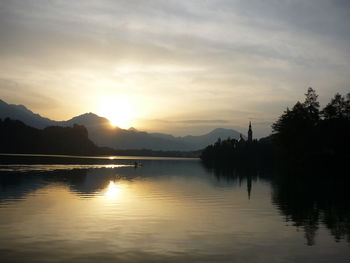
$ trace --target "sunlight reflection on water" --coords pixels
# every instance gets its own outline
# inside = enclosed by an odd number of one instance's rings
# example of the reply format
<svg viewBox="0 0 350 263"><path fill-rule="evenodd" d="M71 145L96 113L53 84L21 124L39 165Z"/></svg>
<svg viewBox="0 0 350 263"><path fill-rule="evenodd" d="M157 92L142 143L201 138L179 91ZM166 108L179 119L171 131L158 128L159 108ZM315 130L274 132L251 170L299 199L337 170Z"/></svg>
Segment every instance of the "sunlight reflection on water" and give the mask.
<svg viewBox="0 0 350 263"><path fill-rule="evenodd" d="M119 183L121 182L109 181L109 183L107 187L102 191L102 195L108 200L115 200L121 198L125 187L126 187L125 184Z"/></svg>
<svg viewBox="0 0 350 263"><path fill-rule="evenodd" d="M277 187L267 179L248 176L236 177L227 177L214 174L203 168L198 161L166 161L143 161L144 167L136 168L131 165L22 165L12 166L13 170L0 173L0 254L5 261L20 262L200 262L243 262L293 262L297 258L299 262L349 262L349 244L343 239L336 243L331 231L321 222L312 222L316 207L312 206L312 213L308 214L308 210L296 203L296 197L281 203L280 199L289 196L288 189ZM298 220L299 228L294 227L293 222L288 223L282 213L286 214L290 220L296 220L305 214L306 222ZM309 238L314 241L312 248L306 246ZM285 195L279 196L279 189L283 189Z"/></svg>
<svg viewBox="0 0 350 263"><path fill-rule="evenodd" d="M134 167L134 165L124 164L113 164L103 165L95 164L91 165L87 164L86 165L82 164L54 164L56 165L48 164L39 164L23 165L13 164L10 164L6 165L0 165L0 172L18 172L39 171L48 171L63 170L84 169L88 169L107 168L111 169L125 167Z"/></svg>

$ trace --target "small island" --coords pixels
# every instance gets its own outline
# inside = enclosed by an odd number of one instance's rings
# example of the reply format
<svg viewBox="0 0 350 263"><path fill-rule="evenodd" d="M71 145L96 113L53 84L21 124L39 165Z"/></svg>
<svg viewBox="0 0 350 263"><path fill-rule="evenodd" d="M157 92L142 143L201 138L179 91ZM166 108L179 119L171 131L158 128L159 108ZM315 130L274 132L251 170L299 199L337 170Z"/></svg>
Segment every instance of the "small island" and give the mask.
<svg viewBox="0 0 350 263"><path fill-rule="evenodd" d="M350 141L349 137L350 131L350 92L345 97L337 93L325 107L321 110L318 100L318 96L313 88L309 87L305 96L305 101L296 103L292 109L287 108L284 112L272 126L273 132L270 136L259 139L253 139L253 135L251 123L250 122L246 141L242 135L239 140L228 138L224 140L218 139L216 143L207 147L202 151L201 156L202 161L208 166L219 167L226 166L239 167L246 166L260 168L269 166L284 165L300 169L305 168L327 168L331 169L338 168L350 160Z"/></svg>

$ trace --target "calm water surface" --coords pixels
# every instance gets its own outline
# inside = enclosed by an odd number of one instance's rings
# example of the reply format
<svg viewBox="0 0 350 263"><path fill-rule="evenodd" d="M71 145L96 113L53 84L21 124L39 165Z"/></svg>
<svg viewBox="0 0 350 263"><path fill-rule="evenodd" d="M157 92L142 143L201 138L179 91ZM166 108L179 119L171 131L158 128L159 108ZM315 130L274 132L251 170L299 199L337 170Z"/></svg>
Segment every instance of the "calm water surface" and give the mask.
<svg viewBox="0 0 350 263"><path fill-rule="evenodd" d="M334 188L337 184L324 181L313 188L314 182L302 182L305 187L300 187L300 181L247 171L223 173L206 169L198 160L156 159L138 159L144 166L134 168L135 159L120 158L110 163L92 162L86 163L64 164L60 161L48 165L46 160L33 165L25 161L21 164L4 161L0 163L0 254L1 262L283 262L350 262L349 230L350 226L349 206L345 198L347 194L343 188Z"/></svg>

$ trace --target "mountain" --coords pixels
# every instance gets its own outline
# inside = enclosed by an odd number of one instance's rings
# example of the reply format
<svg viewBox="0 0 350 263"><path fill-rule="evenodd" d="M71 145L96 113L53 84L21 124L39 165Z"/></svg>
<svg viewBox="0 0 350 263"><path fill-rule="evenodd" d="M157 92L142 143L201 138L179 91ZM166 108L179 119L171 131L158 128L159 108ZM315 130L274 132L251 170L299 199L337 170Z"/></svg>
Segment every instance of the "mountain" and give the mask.
<svg viewBox="0 0 350 263"><path fill-rule="evenodd" d="M108 154L113 151L99 147L94 144L88 137L88 131L84 126L76 125L72 127L64 127L52 126L41 129L31 127L18 120L12 120L8 118L4 120L0 120L0 131L1 135L0 140L0 153L28 153L51 154L62 154L85 155L91 155Z"/></svg>
<svg viewBox="0 0 350 263"><path fill-rule="evenodd" d="M72 126L75 124L77 124L85 126L88 130L89 134L89 136L96 144L106 146L108 145L113 136L113 127L111 127L109 120L103 117L101 117L97 115L90 112L91 113L86 113L75 117L69 120L62 122L59 123L60 126Z"/></svg>
<svg viewBox="0 0 350 263"><path fill-rule="evenodd" d="M193 136L189 135L181 138L186 142L189 143L200 149L207 146L208 145L213 143L219 138L223 139L227 139L228 137L237 139L240 137L240 133L231 129L217 128L210 132L210 133L198 136Z"/></svg>
<svg viewBox="0 0 350 263"><path fill-rule="evenodd" d="M41 129L50 126L67 126L71 127L75 124L82 125L86 127L88 131L90 139L99 146L111 147L117 149L148 149L166 151L193 151L202 149L208 145L214 143L218 138L225 139L229 137L234 138L239 138L240 133L234 130L219 128L212 131L210 133L198 136L192 136L176 137L172 135L159 133L148 133L143 131L139 131L134 128L130 129L123 129L116 127L112 127L108 119L99 116L91 112L80 115L66 121L54 121L34 113L22 105L12 105L0 100L0 119L4 119L8 117L12 119L19 120L30 126Z"/></svg>
<svg viewBox="0 0 350 263"><path fill-rule="evenodd" d="M7 117L12 118L10 119L20 120L25 123L33 127L41 129L50 126L56 125L56 122L44 117L34 113L22 105L7 104L7 103L1 100L0 101L0 119L4 119Z"/></svg>

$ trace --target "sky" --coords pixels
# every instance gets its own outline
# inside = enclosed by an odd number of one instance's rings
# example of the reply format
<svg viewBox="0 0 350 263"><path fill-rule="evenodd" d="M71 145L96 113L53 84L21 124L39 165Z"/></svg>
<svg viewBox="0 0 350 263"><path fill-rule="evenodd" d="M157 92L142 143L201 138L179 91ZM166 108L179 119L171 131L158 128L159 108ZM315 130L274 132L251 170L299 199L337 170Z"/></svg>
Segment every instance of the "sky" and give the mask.
<svg viewBox="0 0 350 263"><path fill-rule="evenodd" d="M336 92L343 94L350 93L350 0L265 0L182 0L145 1L121 0L76 1L66 0L0 0L0 99L13 104L23 104L36 113L55 120L66 120L86 112L92 112L111 119L113 123L124 128L133 127L141 130L170 133L175 135L204 134L217 127L232 128L245 133L251 120L255 138L270 134L272 124L285 109L304 99L304 94L309 86L313 87L319 95L321 106L325 105Z"/></svg>

